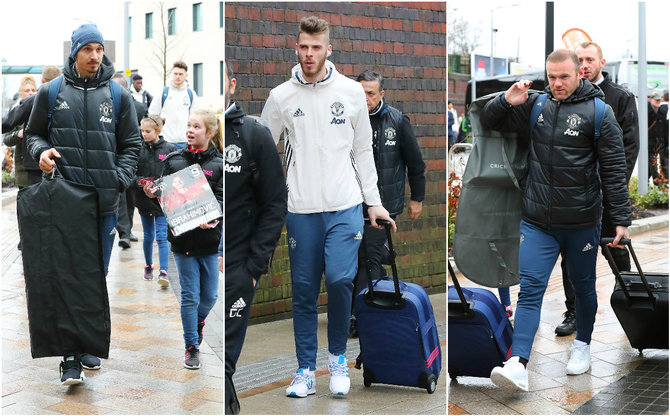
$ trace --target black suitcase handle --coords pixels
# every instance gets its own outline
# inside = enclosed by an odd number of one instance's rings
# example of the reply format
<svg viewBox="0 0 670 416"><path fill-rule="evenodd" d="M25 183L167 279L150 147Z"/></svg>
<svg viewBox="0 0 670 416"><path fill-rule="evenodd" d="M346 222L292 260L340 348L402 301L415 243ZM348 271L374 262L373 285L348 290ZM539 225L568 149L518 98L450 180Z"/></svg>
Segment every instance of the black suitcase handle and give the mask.
<svg viewBox="0 0 670 416"><path fill-rule="evenodd" d="M392 276L394 284L394 293L392 297L384 296L379 293L375 294L366 246L364 241L362 241L362 248L366 258L366 262L368 286L368 294L366 300L376 306L384 308L398 308L404 306L404 302L400 288L396 262L396 254L393 245L391 231L391 224L388 220L376 219L377 225L383 225L386 232L387 240L389 246L390 256L390 263L392 270ZM365 222L370 224L370 220L366 218Z"/></svg>
<svg viewBox="0 0 670 416"><path fill-rule="evenodd" d="M610 248L607 244L613 243L614 238L610 237L605 238L601 238L600 243L604 254L612 270L615 271L615 277L623 290L629 304L632 304L631 296L624 282L620 272L613 258ZM655 303L656 299L653 294L637 257L632 246L632 242L630 238L621 238L619 243L627 246L630 252L647 293L652 305L652 309L655 309Z"/></svg>
<svg viewBox="0 0 670 416"><path fill-rule="evenodd" d="M470 304L466 301L465 296L460 285L453 269L450 261L447 260L448 265L448 269L454 283L455 288L460 299L463 309L464 315L469 315L471 309Z"/></svg>

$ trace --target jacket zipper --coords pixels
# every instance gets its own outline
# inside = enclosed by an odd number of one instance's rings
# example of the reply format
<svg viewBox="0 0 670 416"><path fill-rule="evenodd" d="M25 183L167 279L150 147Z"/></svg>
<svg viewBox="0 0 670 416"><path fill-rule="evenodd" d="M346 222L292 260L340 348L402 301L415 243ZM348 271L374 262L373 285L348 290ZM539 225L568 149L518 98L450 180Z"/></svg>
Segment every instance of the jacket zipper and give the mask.
<svg viewBox="0 0 670 416"><path fill-rule="evenodd" d="M87 105L87 92L88 88L87 87L88 79L85 78L84 81L85 85L84 86L84 183L86 184L88 183L87 176L87 172L88 162L87 164L88 155L87 146L88 142L87 137L88 139L87 118L88 114Z"/></svg>
<svg viewBox="0 0 670 416"><path fill-rule="evenodd" d="M552 206L553 184L553 145L554 137L556 130L558 116L560 109L561 102L557 100L557 104L556 111L554 117L551 136L550 135L549 158L548 162L549 164L549 177L550 181L549 188L549 202L547 214L548 224L548 228L551 229L551 214Z"/></svg>

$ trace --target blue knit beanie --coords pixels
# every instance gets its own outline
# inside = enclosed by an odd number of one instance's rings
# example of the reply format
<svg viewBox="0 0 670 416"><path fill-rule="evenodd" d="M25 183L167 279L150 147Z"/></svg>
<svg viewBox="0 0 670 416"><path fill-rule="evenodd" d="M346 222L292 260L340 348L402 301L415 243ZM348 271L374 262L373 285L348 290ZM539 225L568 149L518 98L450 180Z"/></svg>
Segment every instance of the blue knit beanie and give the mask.
<svg viewBox="0 0 670 416"><path fill-rule="evenodd" d="M100 43L104 47L104 41L101 33L95 24L83 24L73 31L71 39L72 42L70 56L72 59L83 46L89 43Z"/></svg>

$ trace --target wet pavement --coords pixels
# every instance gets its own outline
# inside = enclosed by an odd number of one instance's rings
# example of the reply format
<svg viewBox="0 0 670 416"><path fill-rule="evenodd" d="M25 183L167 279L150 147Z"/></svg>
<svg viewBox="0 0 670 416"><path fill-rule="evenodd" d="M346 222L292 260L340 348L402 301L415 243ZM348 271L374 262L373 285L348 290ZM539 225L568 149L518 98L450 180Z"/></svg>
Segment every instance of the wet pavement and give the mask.
<svg viewBox="0 0 670 416"><path fill-rule="evenodd" d="M135 216L133 231L141 240L124 251L114 243L107 280L112 326L109 359L102 360L102 369L85 371L86 380L81 386L61 386L59 370L60 357L32 359L31 355L21 254L16 248L18 241L15 201L3 195L1 256L2 260L2 414L223 414L222 313L222 278L219 287L219 300L205 327L205 340L201 348L201 369L189 370L183 367L184 349L178 298L172 289L162 289L155 281L143 281L142 231L139 215ZM169 273L173 286L178 277L173 256L170 254ZM156 246L153 258L158 258Z"/></svg>
<svg viewBox="0 0 670 416"><path fill-rule="evenodd" d="M329 375L327 367L327 318L325 313L319 314L318 340L319 349L317 354L316 385L317 393L306 398L290 398L285 396L285 389L291 381L297 369L292 319L253 325L249 327L234 379L241 406L241 414L316 414L421 414L442 415L446 413L446 385L447 381L445 340L446 332L446 293L429 295L433 306L441 343L442 355L442 370L435 393L429 395L425 389L377 384L367 387L363 386L363 370L353 368L355 359L360 350L357 339L349 339L346 352L352 389L346 396L335 396L329 393Z"/></svg>
<svg viewBox="0 0 670 416"><path fill-rule="evenodd" d="M598 309L591 347L592 367L587 373L576 376L567 376L565 370L570 348L575 336L559 337L554 334L555 327L562 322L565 309L560 265L560 261L555 265L543 302L541 320L529 362L529 392L517 393L506 392L494 385L488 378L460 377L448 382L448 414L455 414L659 414L668 414L668 350L644 349L642 355L631 346L609 303L614 284L614 277L604 257L598 254L597 270ZM633 246L644 271L668 273L668 225L666 212L664 218L643 221L644 227L631 228ZM511 288L511 299L515 308L518 295L519 285ZM468 287L477 286L459 274L461 286Z"/></svg>

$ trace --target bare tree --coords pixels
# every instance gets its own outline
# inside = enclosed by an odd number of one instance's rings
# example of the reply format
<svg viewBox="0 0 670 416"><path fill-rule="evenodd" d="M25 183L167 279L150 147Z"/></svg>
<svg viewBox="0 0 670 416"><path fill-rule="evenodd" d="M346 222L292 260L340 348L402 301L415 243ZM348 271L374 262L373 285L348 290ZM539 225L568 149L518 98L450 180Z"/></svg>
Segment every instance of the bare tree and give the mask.
<svg viewBox="0 0 670 416"><path fill-rule="evenodd" d="M155 2L157 10L158 8L160 19L160 31L159 36L154 42L156 47L151 51L156 60L152 62L154 68L159 75L162 76L163 81L163 85L168 85L167 81L170 68L168 60L168 55L176 46L179 41L179 36L169 36L169 24L170 16L168 14L174 13L174 9L166 11L166 7L165 2Z"/></svg>
<svg viewBox="0 0 670 416"><path fill-rule="evenodd" d="M464 55L470 55L476 48L482 44L480 40L481 32L481 28L471 29L470 22L466 20L461 16L457 15L453 9L449 12L448 37L449 53L463 56Z"/></svg>

